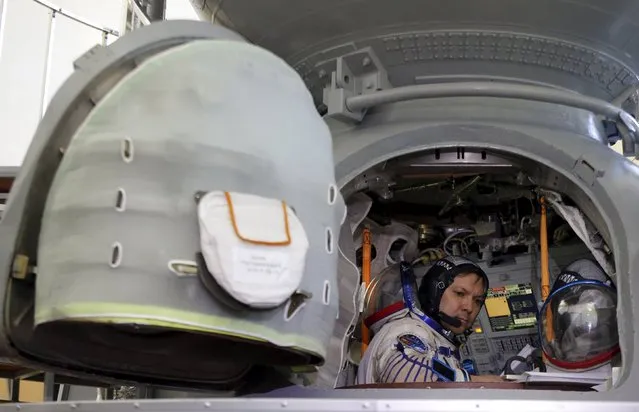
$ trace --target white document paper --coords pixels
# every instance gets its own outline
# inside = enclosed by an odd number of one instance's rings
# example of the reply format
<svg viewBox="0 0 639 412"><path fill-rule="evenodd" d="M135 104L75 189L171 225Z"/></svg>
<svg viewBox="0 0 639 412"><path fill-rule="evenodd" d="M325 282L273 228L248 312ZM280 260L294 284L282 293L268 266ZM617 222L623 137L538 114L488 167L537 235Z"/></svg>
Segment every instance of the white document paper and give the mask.
<svg viewBox="0 0 639 412"><path fill-rule="evenodd" d="M604 372L582 372L578 373L558 372L546 372L531 371L518 375L506 375L506 379L511 381L531 383L534 382L559 383L568 383L600 385L608 381L611 375Z"/></svg>

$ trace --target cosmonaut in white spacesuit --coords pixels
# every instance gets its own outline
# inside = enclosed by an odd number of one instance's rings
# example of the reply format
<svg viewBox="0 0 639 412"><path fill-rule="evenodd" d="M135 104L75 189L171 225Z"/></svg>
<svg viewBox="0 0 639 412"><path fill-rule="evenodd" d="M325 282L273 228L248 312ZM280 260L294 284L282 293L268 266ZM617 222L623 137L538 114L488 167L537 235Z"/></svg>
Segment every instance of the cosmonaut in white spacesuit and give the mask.
<svg viewBox="0 0 639 412"><path fill-rule="evenodd" d="M418 289L411 263L402 262L399 266L403 299L376 312L364 320L374 336L359 365L357 380L359 384L422 382L461 382L465 381L496 382L503 381L499 376L471 376L462 368L458 349L459 343L456 337L465 333L471 328L484 302L488 287L488 278L482 269L470 260L451 256L437 261L425 274Z"/></svg>

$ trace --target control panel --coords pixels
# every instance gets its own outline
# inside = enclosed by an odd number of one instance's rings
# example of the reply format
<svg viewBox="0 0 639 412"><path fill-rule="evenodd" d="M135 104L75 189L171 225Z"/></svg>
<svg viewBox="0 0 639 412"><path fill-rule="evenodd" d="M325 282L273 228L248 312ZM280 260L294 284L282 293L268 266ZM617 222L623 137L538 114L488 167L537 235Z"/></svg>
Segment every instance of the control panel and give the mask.
<svg viewBox="0 0 639 412"><path fill-rule="evenodd" d="M519 255L489 267L479 262L489 279L490 285L485 304L472 328L473 332L461 349L462 359L473 359L477 374L500 374L507 359L515 355L528 344L539 348L539 340L537 327L538 303L540 299L540 269L539 254L531 253ZM590 251L582 244L550 248L550 262L551 282L560 273L561 269L578 258L591 258Z"/></svg>
<svg viewBox="0 0 639 412"><path fill-rule="evenodd" d="M497 332L510 331L522 329L535 328L537 321L537 305L535 296L533 292L531 283L522 283L518 284L510 284L502 286L489 288L485 303L485 309L492 332Z"/></svg>

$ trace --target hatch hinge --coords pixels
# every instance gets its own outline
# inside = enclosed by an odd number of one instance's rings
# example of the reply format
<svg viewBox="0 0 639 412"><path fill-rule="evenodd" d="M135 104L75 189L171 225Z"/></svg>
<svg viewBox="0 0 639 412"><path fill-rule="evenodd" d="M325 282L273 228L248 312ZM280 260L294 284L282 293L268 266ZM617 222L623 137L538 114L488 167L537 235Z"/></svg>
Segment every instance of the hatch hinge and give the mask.
<svg viewBox="0 0 639 412"><path fill-rule="evenodd" d="M366 114L366 109L350 111L345 101L350 97L368 94L387 89L392 87L389 81L387 72L371 46L337 58L335 71L331 73L331 82L323 91L323 101L327 109L325 116L348 122L360 122Z"/></svg>

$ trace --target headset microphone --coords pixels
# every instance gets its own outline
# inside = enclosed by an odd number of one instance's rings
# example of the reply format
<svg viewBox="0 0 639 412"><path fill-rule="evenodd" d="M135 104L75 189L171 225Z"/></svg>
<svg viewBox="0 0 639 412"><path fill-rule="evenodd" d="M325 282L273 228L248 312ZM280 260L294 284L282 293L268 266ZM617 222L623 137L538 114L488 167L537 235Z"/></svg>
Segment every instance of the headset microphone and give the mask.
<svg viewBox="0 0 639 412"><path fill-rule="evenodd" d="M442 312L439 312L438 317L444 322L448 324L453 327L459 327L462 325L462 321L454 317L452 317Z"/></svg>

